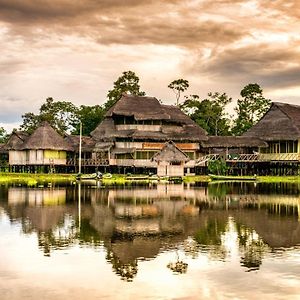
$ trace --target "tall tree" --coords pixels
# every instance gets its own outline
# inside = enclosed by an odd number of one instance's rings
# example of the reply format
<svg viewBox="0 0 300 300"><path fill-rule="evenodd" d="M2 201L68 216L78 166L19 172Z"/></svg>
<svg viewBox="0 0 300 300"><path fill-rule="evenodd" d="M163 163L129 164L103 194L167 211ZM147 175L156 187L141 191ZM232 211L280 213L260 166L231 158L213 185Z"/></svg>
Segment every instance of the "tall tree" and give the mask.
<svg viewBox="0 0 300 300"><path fill-rule="evenodd" d="M176 96L176 104L178 107L179 103L179 100L182 92L186 91L187 90L189 86L189 82L186 80L182 79L178 79L173 81L168 85L168 88L172 89Z"/></svg>
<svg viewBox="0 0 300 300"><path fill-rule="evenodd" d="M8 135L6 131L3 127L0 127L0 143L5 143L7 141Z"/></svg>
<svg viewBox="0 0 300 300"><path fill-rule="evenodd" d="M105 110L107 110L111 107L121 98L123 92L124 93L129 93L133 95L144 96L145 96L145 92L141 91L140 92L139 77L132 71L124 71L121 76L114 82L113 89L108 91L107 97L108 99L106 103L104 105Z"/></svg>
<svg viewBox="0 0 300 300"><path fill-rule="evenodd" d="M209 135L230 135L230 121L228 116L225 110L226 106L232 101L232 98L228 97L226 93L220 93L216 92L214 93L209 93L207 99L200 100L199 96L195 95L191 95L190 97L185 97L184 103L180 106L182 110L188 114L197 124L207 131Z"/></svg>
<svg viewBox="0 0 300 300"><path fill-rule="evenodd" d="M39 111L39 114L35 114L30 112L26 113L22 116L23 122L20 128L28 133L32 133L38 126L42 121L46 121L55 129L62 134L68 131L72 130L74 122L77 117L77 109L75 105L70 102L62 101L56 101L52 98L47 98L45 103L42 104Z"/></svg>
<svg viewBox="0 0 300 300"><path fill-rule="evenodd" d="M233 125L232 131L234 135L240 135L244 133L261 119L261 118L267 111L270 107L271 103L271 100L264 98L262 88L256 83L251 83L242 88L240 95L244 98L237 101L237 107L234 109L237 113L237 117L234 122L234 127Z"/></svg>
<svg viewBox="0 0 300 300"><path fill-rule="evenodd" d="M97 126L102 120L104 116L104 109L101 105L89 106L81 105L78 110L77 113L77 118L73 124L72 124L75 129L73 130L72 134L79 134L80 128L80 124L79 120L81 121L82 125L82 134L85 135L89 135Z"/></svg>

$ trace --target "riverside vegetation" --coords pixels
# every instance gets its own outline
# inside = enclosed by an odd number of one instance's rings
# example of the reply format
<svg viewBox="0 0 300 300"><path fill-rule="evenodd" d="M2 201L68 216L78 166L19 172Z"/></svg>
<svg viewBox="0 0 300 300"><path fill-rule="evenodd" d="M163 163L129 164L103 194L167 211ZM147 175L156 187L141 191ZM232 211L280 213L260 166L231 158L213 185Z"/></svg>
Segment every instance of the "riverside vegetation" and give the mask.
<svg viewBox="0 0 300 300"><path fill-rule="evenodd" d="M71 184L76 182L76 174L40 174L18 173L0 173L0 184L7 184L12 183L23 184L29 186L45 185L53 183L67 183ZM275 183L278 182L289 182L300 183L300 176L257 176L257 182ZM102 181L105 185L116 184L126 184L132 182L132 180L126 178L126 175L112 174L111 178L102 179ZM196 175L192 176L184 176L183 182L187 183L206 182L211 182L210 177L206 175ZM149 182L149 180L145 179L140 181L145 183ZM242 175L237 178L241 179Z"/></svg>

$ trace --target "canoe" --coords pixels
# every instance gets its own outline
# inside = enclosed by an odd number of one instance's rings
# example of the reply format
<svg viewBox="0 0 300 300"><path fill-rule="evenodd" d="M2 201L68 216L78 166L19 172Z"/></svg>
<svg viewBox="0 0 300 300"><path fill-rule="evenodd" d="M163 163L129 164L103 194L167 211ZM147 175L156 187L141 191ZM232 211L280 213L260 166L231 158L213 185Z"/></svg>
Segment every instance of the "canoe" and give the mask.
<svg viewBox="0 0 300 300"><path fill-rule="evenodd" d="M235 176L217 175L209 174L210 178L213 180L233 181L255 181L257 180L256 176Z"/></svg>
<svg viewBox="0 0 300 300"><path fill-rule="evenodd" d="M112 174L110 173L105 173L102 175L102 179L111 179L112 178Z"/></svg>
<svg viewBox="0 0 300 300"><path fill-rule="evenodd" d="M91 174L78 174L76 177L77 180L96 180L101 179L101 173L93 173Z"/></svg>

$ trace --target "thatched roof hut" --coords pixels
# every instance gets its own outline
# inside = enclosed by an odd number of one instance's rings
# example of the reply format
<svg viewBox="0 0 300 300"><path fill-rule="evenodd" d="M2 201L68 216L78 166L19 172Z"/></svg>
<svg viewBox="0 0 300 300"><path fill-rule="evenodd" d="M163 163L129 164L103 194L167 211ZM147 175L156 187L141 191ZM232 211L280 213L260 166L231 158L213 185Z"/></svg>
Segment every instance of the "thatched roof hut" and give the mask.
<svg viewBox="0 0 300 300"><path fill-rule="evenodd" d="M173 141L168 141L159 152L158 152L153 156L151 160L158 162L185 162L189 161L189 157L176 146Z"/></svg>
<svg viewBox="0 0 300 300"><path fill-rule="evenodd" d="M254 137L240 136L209 136L208 140L206 141L202 141L200 145L204 148L242 148L249 147L247 148L264 147L268 147L267 143L258 138Z"/></svg>
<svg viewBox="0 0 300 300"><path fill-rule="evenodd" d="M43 122L26 140L22 146L19 148L24 150L28 149L37 150L54 150L58 151L63 150L68 151L72 151L72 147L65 141L63 137L59 134L50 126L48 122Z"/></svg>
<svg viewBox="0 0 300 300"><path fill-rule="evenodd" d="M121 98L107 113L105 118L90 135L97 141L113 141L117 138L130 138L134 140L141 140L166 141L170 140L177 141L186 141L197 142L208 139L206 131L200 127L194 122L177 107L168 105L162 105L155 97L146 97L124 94ZM114 118L119 116L130 117L137 121L145 121L147 120L162 121L163 123L160 131L130 129L124 130L117 130L114 120ZM177 126L170 127L168 124L176 124Z"/></svg>
<svg viewBox="0 0 300 300"><path fill-rule="evenodd" d="M13 131L5 145L1 149L6 151L13 150L21 150L21 148L24 142L28 139L29 135L25 132L19 131Z"/></svg>
<svg viewBox="0 0 300 300"><path fill-rule="evenodd" d="M284 140L296 140L300 139L300 106L277 102L273 102L270 108L257 124L250 128L247 132L242 135L245 137L256 137L260 138L265 141Z"/></svg>

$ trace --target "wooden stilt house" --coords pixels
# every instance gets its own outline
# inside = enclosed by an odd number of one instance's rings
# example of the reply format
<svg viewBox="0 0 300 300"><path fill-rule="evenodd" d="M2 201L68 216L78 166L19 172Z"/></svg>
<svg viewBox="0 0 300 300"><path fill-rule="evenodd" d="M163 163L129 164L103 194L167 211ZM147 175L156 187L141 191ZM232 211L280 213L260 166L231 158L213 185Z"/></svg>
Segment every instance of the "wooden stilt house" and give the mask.
<svg viewBox="0 0 300 300"><path fill-rule="evenodd" d="M9 152L9 165L17 167L24 166L49 166L53 167L57 165L66 165L67 161L67 151L72 151L72 147L64 140L62 136L57 133L47 122L43 122L30 136L26 133L17 131L13 132L8 141L3 148Z"/></svg>
<svg viewBox="0 0 300 300"><path fill-rule="evenodd" d="M267 113L262 118L259 122L247 131L243 136L250 138L259 138L268 143L268 147L260 148L260 160L271 161L300 161L300 106L283 103L274 102Z"/></svg>
<svg viewBox="0 0 300 300"><path fill-rule="evenodd" d="M184 176L184 164L190 160L188 156L176 146L174 142L170 141L164 144L162 149L153 156L152 161L157 162L157 176L166 176L175 177L180 176L180 177Z"/></svg>
<svg viewBox="0 0 300 300"><path fill-rule="evenodd" d="M208 139L206 132L194 122L177 107L168 105L162 105L155 97L144 97L124 94L121 98L107 113L104 120L99 125L91 134L92 138L96 141L96 148L98 148L98 154L102 150L103 154L109 161L109 166L118 166L140 168L156 168L156 162L151 159L156 153L162 149L167 141L173 141L177 147L187 155L190 159L185 164L185 168L193 168L198 157L201 156L201 152L199 143Z"/></svg>
<svg viewBox="0 0 300 300"><path fill-rule="evenodd" d="M5 145L2 148L3 150L8 151L9 160L8 161L9 165L25 165L26 163L26 153L22 150L22 146L29 136L26 132L18 131L13 131Z"/></svg>
<svg viewBox="0 0 300 300"><path fill-rule="evenodd" d="M26 161L26 165L54 165L66 165L67 159L67 152L72 150L71 146L65 141L63 137L50 126L48 122L43 122L25 141L20 148L25 154Z"/></svg>

